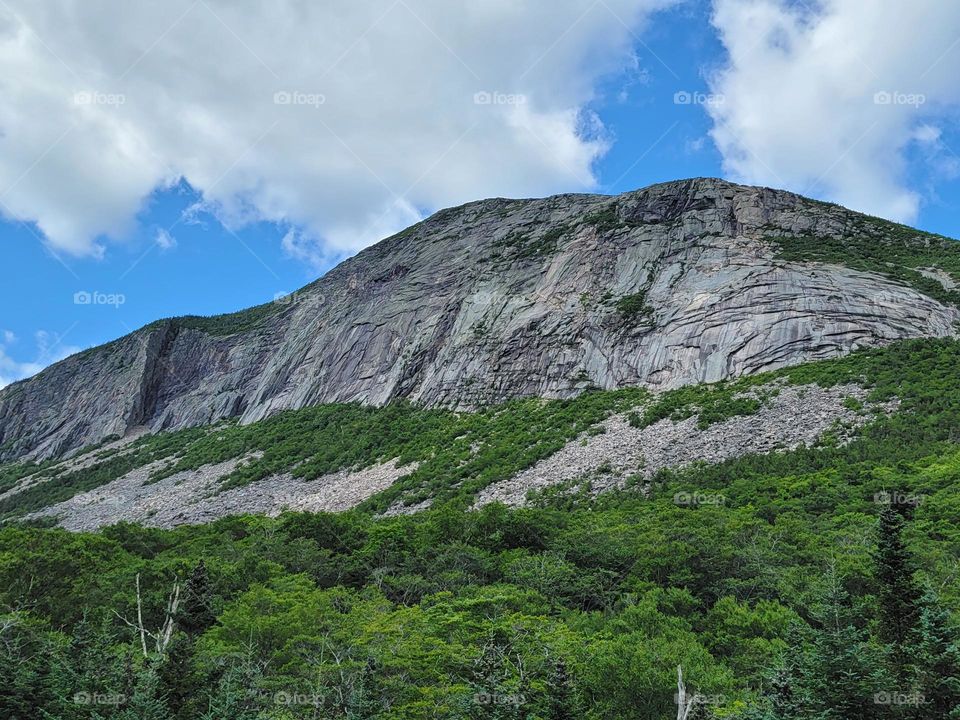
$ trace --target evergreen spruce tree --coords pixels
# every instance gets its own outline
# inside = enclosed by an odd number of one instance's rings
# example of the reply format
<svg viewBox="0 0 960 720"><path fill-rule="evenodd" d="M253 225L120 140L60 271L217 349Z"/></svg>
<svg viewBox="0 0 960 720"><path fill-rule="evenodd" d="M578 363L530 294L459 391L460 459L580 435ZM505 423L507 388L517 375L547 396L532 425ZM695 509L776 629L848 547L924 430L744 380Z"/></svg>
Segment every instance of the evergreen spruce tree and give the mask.
<svg viewBox="0 0 960 720"><path fill-rule="evenodd" d="M50 691L46 654L50 649L43 632L28 616L18 613L0 616L0 717L12 720L30 720L39 715L38 708L51 708L54 700Z"/></svg>
<svg viewBox="0 0 960 720"><path fill-rule="evenodd" d="M888 645L891 668L901 688L907 688L912 685L914 672L911 661L918 638L921 602L921 591L914 579L913 561L903 541L902 534L906 520L911 514L912 506L890 501L882 510L878 525L877 547L874 555L875 575L879 605L878 631L880 638Z"/></svg>
<svg viewBox="0 0 960 720"><path fill-rule="evenodd" d="M140 671L132 695L125 698L114 715L115 720L170 720L173 716L169 713L157 673L154 668L148 666Z"/></svg>
<svg viewBox="0 0 960 720"><path fill-rule="evenodd" d="M202 720L257 720L264 716L260 713L267 706L259 689L263 676L261 667L254 662L252 648L248 648L247 654L238 661L231 662L220 675L215 687L204 700L196 717Z"/></svg>
<svg viewBox="0 0 960 720"><path fill-rule="evenodd" d="M195 650L193 638L182 631L174 631L158 670L158 677L167 700L167 706L174 717L187 717L189 702L200 689L201 683L196 674L193 661Z"/></svg>
<svg viewBox="0 0 960 720"><path fill-rule="evenodd" d="M159 669L160 682L167 700L169 710L174 717L186 719L196 717L198 697L204 683L195 666L194 660L196 639L215 623L215 617L212 607L213 593L206 567L201 559L185 584L180 607L174 619L175 629Z"/></svg>
<svg viewBox="0 0 960 720"><path fill-rule="evenodd" d="M572 684L565 663L562 658L555 661L553 674L548 687L548 695L547 702L548 710L546 716L548 720L574 720L580 716L575 709L575 699Z"/></svg>
<svg viewBox="0 0 960 720"><path fill-rule="evenodd" d="M58 718L89 717L90 708L84 706L84 698L112 698L117 701L116 708L124 704L119 699L133 697L137 681L137 670L132 663L133 656L140 660L139 650L120 642L109 614L102 613L98 619L85 613L80 622L75 626L70 641L61 652L55 652L45 660L49 665L57 697L61 699L62 706Z"/></svg>
<svg viewBox="0 0 960 720"><path fill-rule="evenodd" d="M857 625L857 615L851 606L849 597L836 576L832 578L820 604L813 611L815 626L811 628L794 628L790 634L790 649L772 678L771 691L753 708L743 715L748 720L884 720L889 717L889 706L875 702L877 694L891 689L893 685L883 663L883 656L871 642L866 628Z"/></svg>
<svg viewBox="0 0 960 720"><path fill-rule="evenodd" d="M953 720L960 717L960 632L951 624L949 612L941 606L936 596L930 591L923 596L919 627L919 639L916 656L916 661L919 669L918 688L925 701L921 709L925 717Z"/></svg>
<svg viewBox="0 0 960 720"><path fill-rule="evenodd" d="M771 679L770 690L770 704L772 713L783 720L792 720L798 716L799 705L796 684L795 668L788 659L787 663L776 671Z"/></svg>
<svg viewBox="0 0 960 720"><path fill-rule="evenodd" d="M804 688L801 681L801 671L806 650L805 644L810 629L795 623L790 626L786 639L788 647L780 659L778 666L768 673L767 680L768 687L763 691L747 711L738 716L738 720L798 720L804 716L805 709L813 704L804 695Z"/></svg>
<svg viewBox="0 0 960 720"><path fill-rule="evenodd" d="M196 637L200 635L215 624L215 615L213 609L213 590L204 561L200 560L184 587L184 594L176 620L178 629L191 636Z"/></svg>
<svg viewBox="0 0 960 720"><path fill-rule="evenodd" d="M814 614L821 628L814 634L809 653L803 660L802 679L804 702L809 704L827 720L879 720L888 716L888 707L874 700L879 693L888 692L895 686L885 669L882 656L871 642L867 629L857 625L858 618L851 605L850 599L838 578L832 577L823 604Z"/></svg>
<svg viewBox="0 0 960 720"><path fill-rule="evenodd" d="M474 663L470 682L471 696L466 699L464 710L465 717L478 720L520 720L526 717L523 707L528 689L525 683L519 682L512 676L506 665L505 659L511 654L513 649L510 639L500 632L494 630L490 632L480 655Z"/></svg>

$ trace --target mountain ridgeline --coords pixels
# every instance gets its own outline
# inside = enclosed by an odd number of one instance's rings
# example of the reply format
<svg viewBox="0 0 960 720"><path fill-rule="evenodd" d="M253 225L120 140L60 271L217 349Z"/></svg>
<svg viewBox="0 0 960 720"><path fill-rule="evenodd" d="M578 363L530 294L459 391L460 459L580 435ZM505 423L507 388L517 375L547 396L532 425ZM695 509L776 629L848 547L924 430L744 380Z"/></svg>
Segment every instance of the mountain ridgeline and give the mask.
<svg viewBox="0 0 960 720"><path fill-rule="evenodd" d="M636 386L657 390L760 373L908 338L956 336L960 319L960 251L956 242L784 192L706 178L661 184L618 196L564 195L532 200L491 199L445 210L359 253L288 298L230 315L160 320L114 342L73 355L32 378L0 390L0 461L51 458L137 430L178 430L235 418L245 425L289 409L350 401L377 407L401 398L426 407L475 408L523 397L572 398L589 389L611 390Z"/></svg>
<svg viewBox="0 0 960 720"><path fill-rule="evenodd" d="M447 210L362 252L288 299L226 316L161 320L115 342L77 354L0 394L0 717L126 720L315 720L530 720L957 720L960 711L960 243L791 194L708 179L658 185L622 196L568 195L538 200L489 200Z"/></svg>

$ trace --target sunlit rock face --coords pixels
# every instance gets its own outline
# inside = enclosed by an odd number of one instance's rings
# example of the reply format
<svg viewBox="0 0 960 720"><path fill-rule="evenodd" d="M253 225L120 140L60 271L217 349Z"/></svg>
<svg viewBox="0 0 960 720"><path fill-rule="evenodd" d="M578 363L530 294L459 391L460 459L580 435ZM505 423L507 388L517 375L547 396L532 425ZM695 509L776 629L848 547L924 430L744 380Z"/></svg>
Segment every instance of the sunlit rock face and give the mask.
<svg viewBox="0 0 960 720"><path fill-rule="evenodd" d="M645 385L656 389L722 379L830 357L905 337L956 335L960 311L885 277L836 265L790 262L777 257L776 237L852 238L863 230L865 216L788 193L705 178L662 184L618 196L564 195L532 200L486 200L443 211L399 234L372 246L282 302L221 319L176 319L157 322L114 342L68 358L35 377L0 390L0 459L54 456L137 429L161 430L206 424L231 416L248 423L284 409L343 400L382 405L397 397L424 404L469 408L522 396L569 397L587 389Z"/></svg>

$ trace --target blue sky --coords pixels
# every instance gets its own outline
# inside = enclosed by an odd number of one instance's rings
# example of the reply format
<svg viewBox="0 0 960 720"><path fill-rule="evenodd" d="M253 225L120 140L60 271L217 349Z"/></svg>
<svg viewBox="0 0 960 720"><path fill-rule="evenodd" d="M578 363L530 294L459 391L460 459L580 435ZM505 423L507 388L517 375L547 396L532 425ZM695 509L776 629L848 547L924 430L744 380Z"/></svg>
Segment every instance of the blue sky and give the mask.
<svg viewBox="0 0 960 720"><path fill-rule="evenodd" d="M231 17L228 3L168 4L161 17L145 18L121 3L111 16L84 18L67 34L56 20L71 0L49 0L49 15L24 2L0 16L0 59L12 69L29 68L35 80L0 80L0 204L4 265L0 296L0 384L25 376L70 352L118 337L160 317L228 312L261 303L300 287L361 247L445 205L493 195L526 196L571 191L617 193L676 178L710 175L787 188L960 237L955 81L960 12L921 1L913 47L886 41L901 23L897 4L882 0L859 15L834 2L807 4L773 0L621 0L597 3L573 1L561 13L531 6L519 11L496 3L469 22L430 2L388 3L343 21L341 46L323 57L312 57L311 30L320 34L332 18L307 16L294 0L279 3L268 19ZM490 108L459 105L470 91L496 94ZM411 42L423 46L422 56L408 60ZM106 41L98 34L107 26L121 28ZM250 101L272 90L273 102ZM306 26L303 46L296 45L300 25ZM50 111L64 96L64 111Z"/></svg>

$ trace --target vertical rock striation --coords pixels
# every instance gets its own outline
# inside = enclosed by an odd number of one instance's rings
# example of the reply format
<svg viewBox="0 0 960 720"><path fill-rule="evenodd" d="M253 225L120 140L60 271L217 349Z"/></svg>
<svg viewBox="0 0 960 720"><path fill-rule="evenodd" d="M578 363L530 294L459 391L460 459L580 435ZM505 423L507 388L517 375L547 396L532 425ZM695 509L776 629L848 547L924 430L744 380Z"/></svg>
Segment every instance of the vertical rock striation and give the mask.
<svg viewBox="0 0 960 720"><path fill-rule="evenodd" d="M885 276L840 266L778 259L775 237L839 238L861 243L865 216L785 192L706 179L664 183L619 196L563 195L533 200L488 199L444 211L367 249L284 301L219 318L182 318L159 321L112 343L72 356L28 380L0 389L0 460L23 456L50 457L144 426L154 431L210 423L229 416L252 422L280 410L326 402L355 401L380 405L400 396L423 404L469 407L521 396L569 397L590 387L609 389L638 384L661 388L721 379L829 357L906 337L956 335L960 311Z"/></svg>

